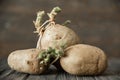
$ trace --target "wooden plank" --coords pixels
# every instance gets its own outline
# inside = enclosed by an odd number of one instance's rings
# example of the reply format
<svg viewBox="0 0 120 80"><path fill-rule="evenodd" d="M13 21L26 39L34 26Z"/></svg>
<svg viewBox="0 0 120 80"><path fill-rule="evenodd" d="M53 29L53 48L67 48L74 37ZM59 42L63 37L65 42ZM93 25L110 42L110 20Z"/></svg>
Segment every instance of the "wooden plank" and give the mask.
<svg viewBox="0 0 120 80"><path fill-rule="evenodd" d="M63 72L67 78L67 80L78 80L78 78L77 76L69 74L65 72ZM79 78L79 80L81 80L81 78Z"/></svg>
<svg viewBox="0 0 120 80"><path fill-rule="evenodd" d="M55 67L51 66L50 68L52 69L48 69L48 71L46 73L37 75L31 75L26 79L29 80L34 80L32 79L36 80L40 80L38 79L45 80L56 80L57 73Z"/></svg>
<svg viewBox="0 0 120 80"><path fill-rule="evenodd" d="M99 76L95 77L95 80L108 80L108 78L103 76Z"/></svg>
<svg viewBox="0 0 120 80"><path fill-rule="evenodd" d="M16 71L13 70L3 70L5 71L1 73L3 74L0 75L1 78L8 77L6 76L10 75Z"/></svg>
<svg viewBox="0 0 120 80"><path fill-rule="evenodd" d="M82 77L77 77L77 80L95 80L93 76L80 76Z"/></svg>
<svg viewBox="0 0 120 80"><path fill-rule="evenodd" d="M119 67L116 67L120 65L120 59L113 59L109 60L109 63L108 70L102 74L97 76L77 76L69 74L65 72L58 72L55 68L51 66L51 70L50 68L47 73L38 75L31 75L23 73L22 73L12 70L8 67L6 59L2 59L4 60L0 61L0 78L3 78L1 79L0 80L4 79L9 80L120 80L120 74ZM115 68L117 69L114 69Z"/></svg>
<svg viewBox="0 0 120 80"><path fill-rule="evenodd" d="M67 78L65 74L66 73L60 72L59 71L56 77L56 80L67 80Z"/></svg>
<svg viewBox="0 0 120 80"><path fill-rule="evenodd" d="M14 80L27 80L27 79L29 76L29 74L23 74L16 79ZM34 80L34 79L33 78L33 80Z"/></svg>
<svg viewBox="0 0 120 80"><path fill-rule="evenodd" d="M6 78L4 79L17 80L26 80L29 75L30 74L28 74L17 72L16 71L14 72L9 75L3 78Z"/></svg>
<svg viewBox="0 0 120 80"><path fill-rule="evenodd" d="M118 74L112 76L108 76L108 79L111 80L120 80L120 78L116 75Z"/></svg>
<svg viewBox="0 0 120 80"><path fill-rule="evenodd" d="M45 76L41 75L31 75L25 80L47 80Z"/></svg>
<svg viewBox="0 0 120 80"><path fill-rule="evenodd" d="M119 74L113 74L115 75L111 74L113 75L105 75L99 76L95 76L95 80L120 80L119 76L120 78L120 76L117 75Z"/></svg>

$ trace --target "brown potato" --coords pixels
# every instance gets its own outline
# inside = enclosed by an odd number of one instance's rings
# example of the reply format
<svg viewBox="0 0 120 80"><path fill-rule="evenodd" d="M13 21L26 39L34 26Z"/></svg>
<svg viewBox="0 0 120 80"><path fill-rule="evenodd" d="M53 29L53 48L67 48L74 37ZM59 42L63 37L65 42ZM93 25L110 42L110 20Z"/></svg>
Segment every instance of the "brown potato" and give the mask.
<svg viewBox="0 0 120 80"><path fill-rule="evenodd" d="M18 50L15 51L11 53L8 57L8 64L10 67L11 68L14 70L19 71L17 72L22 72L32 74L39 74L44 72L48 67L44 65L40 65L40 61L41 60L37 59L38 55L38 52L39 54L41 50L39 50L34 48L32 49Z"/></svg>
<svg viewBox="0 0 120 80"><path fill-rule="evenodd" d="M105 54L102 50L97 47L84 44L79 44L72 46L68 47L65 51L65 55L60 59L60 63L63 69L67 72L71 74L78 75L96 75L101 73L104 72L107 67L107 59Z"/></svg>
<svg viewBox="0 0 120 80"><path fill-rule="evenodd" d="M53 48L61 46L62 44L65 45L63 44L67 45L64 47L68 47L75 44L80 43L81 43L81 41L78 36L74 31L69 28L68 27L57 24L49 26L48 26L44 33L42 38L41 39L41 47L42 49L46 49L50 47L54 47Z"/></svg>

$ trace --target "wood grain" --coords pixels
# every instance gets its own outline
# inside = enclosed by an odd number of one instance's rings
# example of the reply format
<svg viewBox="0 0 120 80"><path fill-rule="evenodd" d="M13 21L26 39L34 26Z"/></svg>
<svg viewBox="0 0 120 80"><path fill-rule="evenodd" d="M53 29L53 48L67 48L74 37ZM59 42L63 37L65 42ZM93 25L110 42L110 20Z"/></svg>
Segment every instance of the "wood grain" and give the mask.
<svg viewBox="0 0 120 80"><path fill-rule="evenodd" d="M7 63L7 59L5 57L4 59L0 59L0 80L120 80L120 68L119 70L120 66L119 68L120 64L120 59L116 59L112 58L114 59L109 59L109 64L108 68L103 74L96 76L77 76L69 74L63 71L62 72L58 72L55 67L51 66L50 68L46 73L38 75L34 75L23 73L17 72L13 70L10 69Z"/></svg>

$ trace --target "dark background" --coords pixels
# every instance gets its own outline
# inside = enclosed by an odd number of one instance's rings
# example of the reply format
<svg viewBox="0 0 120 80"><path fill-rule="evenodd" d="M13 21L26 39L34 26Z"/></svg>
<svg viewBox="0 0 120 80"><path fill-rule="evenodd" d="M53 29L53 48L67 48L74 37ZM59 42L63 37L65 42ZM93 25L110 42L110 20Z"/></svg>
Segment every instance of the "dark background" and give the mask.
<svg viewBox="0 0 120 80"><path fill-rule="evenodd" d="M35 31L32 21L36 19L36 12L40 10L45 10L46 12L50 12L52 8L56 6L60 6L62 9L62 11L57 17L56 23L62 23L66 20L69 19L73 22L68 26L71 28L75 31L84 42L85 43L100 47L100 48L104 50L108 56L109 57L115 57L119 58L120 56L120 1L118 0L0 0L0 57L2 57L6 56L12 51L13 51L17 49L24 49L31 48L36 46L36 42L38 38L37 34L33 34L34 29ZM47 19L47 17L44 18Z"/></svg>

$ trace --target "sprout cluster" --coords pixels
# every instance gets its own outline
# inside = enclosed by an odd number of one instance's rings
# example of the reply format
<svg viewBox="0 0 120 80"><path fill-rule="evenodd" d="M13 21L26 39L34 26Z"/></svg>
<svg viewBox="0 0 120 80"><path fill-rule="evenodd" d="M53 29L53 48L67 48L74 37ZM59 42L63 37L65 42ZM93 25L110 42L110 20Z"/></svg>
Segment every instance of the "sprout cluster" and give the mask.
<svg viewBox="0 0 120 80"><path fill-rule="evenodd" d="M40 58L40 64L47 64L45 65L49 64L52 64L57 61L60 57L63 57L61 56L65 53L64 52L62 48L61 49L57 49L49 47L47 50L44 50L39 53L38 58L39 60ZM51 63L51 58L52 59L55 59L53 60L52 61Z"/></svg>

